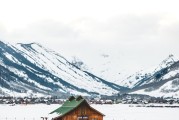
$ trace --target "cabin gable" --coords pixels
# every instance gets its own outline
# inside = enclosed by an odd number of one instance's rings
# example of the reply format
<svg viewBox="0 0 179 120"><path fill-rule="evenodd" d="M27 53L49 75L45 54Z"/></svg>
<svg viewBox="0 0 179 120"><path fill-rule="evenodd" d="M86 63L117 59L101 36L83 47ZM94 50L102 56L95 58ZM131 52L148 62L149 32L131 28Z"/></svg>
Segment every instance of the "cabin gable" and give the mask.
<svg viewBox="0 0 179 120"><path fill-rule="evenodd" d="M103 117L104 115L90 106L86 101L87 100L83 100L83 102L82 102L77 106L72 109L72 110L67 113L57 117L52 120L103 120ZM80 98L76 99L77 101L82 99Z"/></svg>
<svg viewBox="0 0 179 120"><path fill-rule="evenodd" d="M84 102L81 104L76 108L70 112L65 115L60 117L56 119L53 120L103 120L103 115L98 112L92 108L85 102Z"/></svg>

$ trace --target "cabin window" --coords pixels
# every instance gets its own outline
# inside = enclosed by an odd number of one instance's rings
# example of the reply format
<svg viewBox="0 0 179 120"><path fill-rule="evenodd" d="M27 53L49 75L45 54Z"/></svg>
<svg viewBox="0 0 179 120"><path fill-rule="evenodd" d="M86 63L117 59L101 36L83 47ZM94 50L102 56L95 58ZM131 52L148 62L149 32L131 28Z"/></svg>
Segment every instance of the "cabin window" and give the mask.
<svg viewBox="0 0 179 120"><path fill-rule="evenodd" d="M80 116L76 119L79 120L88 120L88 117L86 116Z"/></svg>

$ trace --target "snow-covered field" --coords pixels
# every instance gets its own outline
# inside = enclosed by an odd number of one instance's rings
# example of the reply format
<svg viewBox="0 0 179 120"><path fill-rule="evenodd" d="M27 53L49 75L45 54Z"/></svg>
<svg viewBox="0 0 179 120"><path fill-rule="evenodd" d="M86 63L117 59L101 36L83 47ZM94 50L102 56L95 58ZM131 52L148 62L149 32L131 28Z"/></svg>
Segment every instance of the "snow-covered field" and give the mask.
<svg viewBox="0 0 179 120"><path fill-rule="evenodd" d="M104 120L178 120L179 110L179 108L156 108L136 107L129 107L129 105L119 104L115 105L93 105L91 106L105 114ZM50 105L41 104L37 105L18 105L14 106L4 105L0 105L0 120L42 120L41 117L44 117L49 115L47 114L60 106L61 105Z"/></svg>

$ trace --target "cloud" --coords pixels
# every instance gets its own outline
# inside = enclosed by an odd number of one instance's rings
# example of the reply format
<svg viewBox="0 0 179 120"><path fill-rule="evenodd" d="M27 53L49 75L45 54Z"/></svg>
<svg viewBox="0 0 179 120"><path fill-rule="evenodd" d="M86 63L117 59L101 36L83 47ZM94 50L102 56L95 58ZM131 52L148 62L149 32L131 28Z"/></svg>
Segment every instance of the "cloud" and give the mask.
<svg viewBox="0 0 179 120"><path fill-rule="evenodd" d="M40 21L33 23L29 24L27 27L22 28L18 28L13 30L9 32L4 32L0 31L5 37L3 38L9 41L24 42L34 42L47 43L51 42L53 44L58 43L62 43L67 41L69 42L75 40L78 36L78 32L74 30L71 26L63 24L64 23L57 22L53 20L42 20L44 21Z"/></svg>
<svg viewBox="0 0 179 120"><path fill-rule="evenodd" d="M6 33L2 32L3 31L7 32L4 27L2 31L1 29L1 34L6 34L7 39L15 39L16 41L20 41L20 40L24 41L28 40L29 41L41 41L48 40L55 41L61 43L70 43L77 42L79 43L84 42L84 43L88 42L104 44L104 43L108 44L109 43L124 43L143 42L141 43L150 42L159 42L163 40L164 39L162 36L173 39L173 40L178 38L178 28L179 22L167 26L160 23L165 19L163 16L155 15L121 15L117 17L112 17L112 18L102 21L94 20L96 19L84 18L78 19L69 23L65 23L53 20L49 20L37 21L33 23L29 24L25 27L23 28L19 28L15 29L10 32Z"/></svg>
<svg viewBox="0 0 179 120"><path fill-rule="evenodd" d="M5 26L2 26L4 25L0 23L0 40L4 38L5 35L6 37L6 32L7 32L5 28Z"/></svg>
<svg viewBox="0 0 179 120"><path fill-rule="evenodd" d="M135 15L125 15L113 18L112 18L102 22L100 21L96 21L93 19L80 19L80 20L73 23L75 27L79 32L79 36L81 40L81 41L86 40L92 42L99 43L103 43L118 42L116 43L125 42L130 42L143 40L144 41L150 40L154 37L152 36L157 36L159 27L160 27L160 20L161 20L160 16L152 15L137 16Z"/></svg>
<svg viewBox="0 0 179 120"><path fill-rule="evenodd" d="M162 26L161 30L160 31L160 39L163 39L170 42L175 42L173 41L178 42L179 42L179 33L178 35L179 31L179 21L172 23L169 25Z"/></svg>
<svg viewBox="0 0 179 120"><path fill-rule="evenodd" d="M152 53L148 50L152 49L158 51L158 52L165 51L165 52L161 54L168 54L167 50L168 51L175 52L179 49L175 46L179 43L178 39L179 23L177 20L174 22L169 21L167 17L160 15L151 14L141 15L133 15L130 14L126 15L122 15L114 17L101 21L95 19L89 18L81 18L76 20L69 23L65 23L53 20L49 20L37 21L28 25L27 27L14 29L14 30L8 33L4 27L0 26L0 35L6 40L20 42L38 42L51 46L54 48L58 49L60 45L66 49L75 49L80 52L81 48L87 50L85 51L90 51L93 46L95 52L95 48L99 50L104 49L102 50L113 49L119 51L123 51L124 48L125 51L134 52L138 54L137 52L141 52L143 51L142 55L145 53L143 52ZM162 21L166 21L164 22L168 24L163 24ZM158 46L162 47L158 50Z"/></svg>
<svg viewBox="0 0 179 120"><path fill-rule="evenodd" d="M109 29L106 29L110 31L114 34L115 37L116 35L116 40L131 41L135 41L135 42L139 40L149 40L151 37L152 36L157 34L160 23L159 25L160 20L159 16L151 15L143 16L128 15L117 18L111 21L109 25Z"/></svg>

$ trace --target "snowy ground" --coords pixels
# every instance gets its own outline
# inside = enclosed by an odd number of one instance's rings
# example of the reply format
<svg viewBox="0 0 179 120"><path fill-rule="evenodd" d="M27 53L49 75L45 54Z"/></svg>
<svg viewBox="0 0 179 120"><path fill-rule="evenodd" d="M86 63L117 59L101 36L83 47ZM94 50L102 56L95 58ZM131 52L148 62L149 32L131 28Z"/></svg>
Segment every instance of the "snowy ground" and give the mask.
<svg viewBox="0 0 179 120"><path fill-rule="evenodd" d="M104 120L178 120L179 108L156 108L136 107L129 107L129 105L117 104L119 105L92 105L92 107L93 107L105 114ZM46 116L48 116L48 113L59 107L59 105L45 105L42 104L38 105L18 105L14 106L4 105L0 105L0 120L42 120L41 117Z"/></svg>

